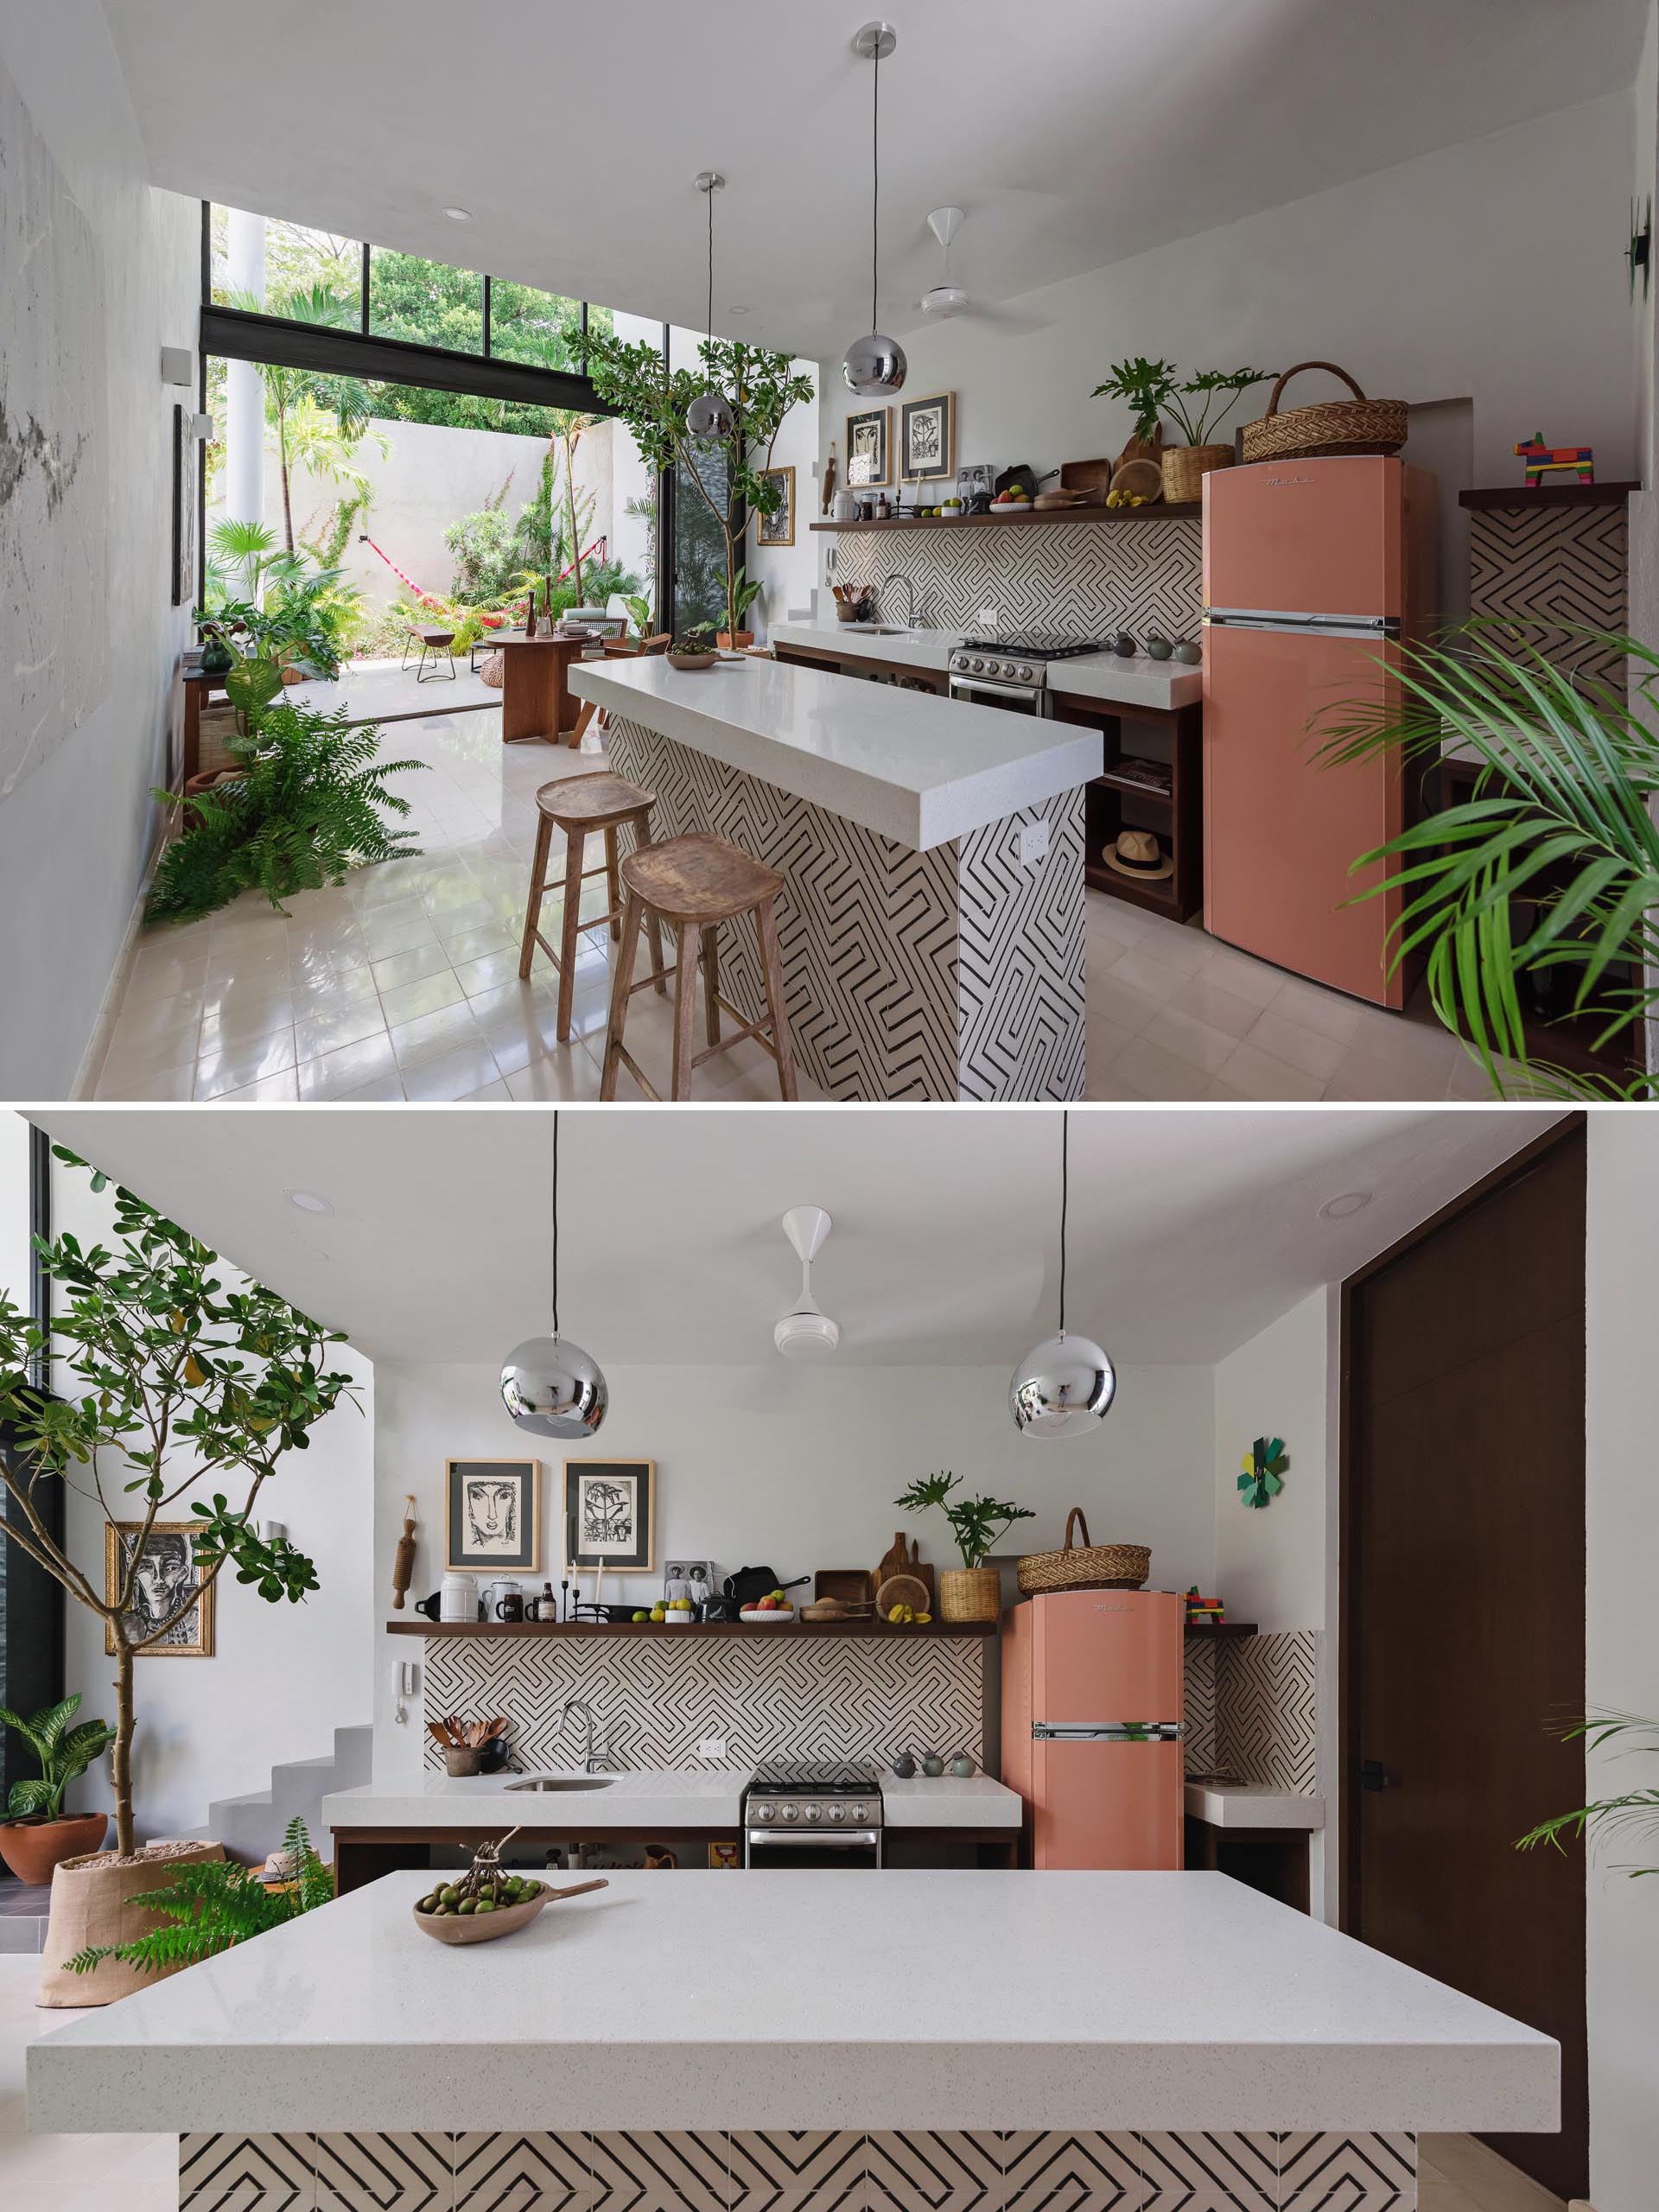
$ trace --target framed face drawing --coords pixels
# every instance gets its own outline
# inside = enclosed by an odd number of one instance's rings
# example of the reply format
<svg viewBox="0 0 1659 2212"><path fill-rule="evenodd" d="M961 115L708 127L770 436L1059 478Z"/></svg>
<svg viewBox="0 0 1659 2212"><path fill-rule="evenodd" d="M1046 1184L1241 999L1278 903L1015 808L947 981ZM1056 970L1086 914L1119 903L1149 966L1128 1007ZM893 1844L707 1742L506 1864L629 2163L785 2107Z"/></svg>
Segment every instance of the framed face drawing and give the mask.
<svg viewBox="0 0 1659 2212"><path fill-rule="evenodd" d="M795 543L795 470L792 465L760 471L761 480L780 491L780 504L770 513L755 513L756 544L767 547L789 547Z"/></svg>
<svg viewBox="0 0 1659 2212"><path fill-rule="evenodd" d="M541 1563L539 1498L541 1463L537 1460L467 1461L447 1461L447 1567L453 1571L514 1570L537 1571Z"/></svg>
<svg viewBox="0 0 1659 2212"><path fill-rule="evenodd" d="M607 1462L567 1460L564 1464L565 1566L591 1571L602 1565L607 1572L647 1572L654 1569L654 1461Z"/></svg>
<svg viewBox="0 0 1659 2212"><path fill-rule="evenodd" d="M943 393L902 403L900 412L900 474L903 481L950 478L955 469L954 393Z"/></svg>
<svg viewBox="0 0 1659 2212"><path fill-rule="evenodd" d="M194 1564L191 1541L195 1523L153 1522L143 1546L125 1616L128 1632L135 1639L151 1634L165 1622L172 1621L157 1641L145 1645L139 1656L212 1656L214 1653L213 1589ZM105 1600L112 1605L117 1601L143 1529L141 1522L105 1524ZM117 1647L106 1624L105 1652L112 1656Z"/></svg>
<svg viewBox="0 0 1659 2212"><path fill-rule="evenodd" d="M891 409L885 406L847 416L847 484L851 488L886 486L892 481L890 458Z"/></svg>

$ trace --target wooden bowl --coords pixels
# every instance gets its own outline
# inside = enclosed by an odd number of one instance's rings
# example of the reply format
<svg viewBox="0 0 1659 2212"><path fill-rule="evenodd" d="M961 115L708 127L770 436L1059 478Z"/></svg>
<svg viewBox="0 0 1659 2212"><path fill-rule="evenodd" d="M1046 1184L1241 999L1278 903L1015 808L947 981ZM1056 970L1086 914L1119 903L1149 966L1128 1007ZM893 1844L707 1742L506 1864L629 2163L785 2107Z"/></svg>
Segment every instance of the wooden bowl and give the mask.
<svg viewBox="0 0 1659 2212"><path fill-rule="evenodd" d="M719 657L715 652L683 653L669 651L665 657L671 666L681 671L696 671L705 670L715 665Z"/></svg>
<svg viewBox="0 0 1659 2212"><path fill-rule="evenodd" d="M448 1945L467 1945L487 1942L512 1933L529 1924L550 1900L551 1892L545 1888L541 1895L512 1906L495 1910L485 1915L449 1915L423 1914L411 1908L416 1925L429 1936Z"/></svg>
<svg viewBox="0 0 1659 2212"><path fill-rule="evenodd" d="M918 1611L931 1611L930 1594L926 1585L915 1575L899 1574L890 1577L882 1583L876 1594L875 1605L878 1617L886 1621L895 1605L907 1605Z"/></svg>
<svg viewBox="0 0 1659 2212"><path fill-rule="evenodd" d="M1162 469L1160 463L1143 459L1131 459L1122 463L1114 473L1109 487L1112 491L1141 495L1150 504L1161 499L1163 485Z"/></svg>

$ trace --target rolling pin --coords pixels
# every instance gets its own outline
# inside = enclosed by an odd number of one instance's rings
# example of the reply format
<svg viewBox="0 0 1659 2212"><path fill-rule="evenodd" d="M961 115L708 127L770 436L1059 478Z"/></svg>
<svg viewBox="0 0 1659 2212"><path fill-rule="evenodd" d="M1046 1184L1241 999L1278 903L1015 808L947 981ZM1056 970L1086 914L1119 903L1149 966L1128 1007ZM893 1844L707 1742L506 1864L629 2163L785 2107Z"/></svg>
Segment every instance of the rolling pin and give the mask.
<svg viewBox="0 0 1659 2212"><path fill-rule="evenodd" d="M405 1500L406 1509L403 1532L396 1549L392 1580L394 1594L392 1603L394 1610L404 1610L405 1594L411 1583L416 1550L415 1522L416 1517L416 1500L413 1494L408 1494Z"/></svg>

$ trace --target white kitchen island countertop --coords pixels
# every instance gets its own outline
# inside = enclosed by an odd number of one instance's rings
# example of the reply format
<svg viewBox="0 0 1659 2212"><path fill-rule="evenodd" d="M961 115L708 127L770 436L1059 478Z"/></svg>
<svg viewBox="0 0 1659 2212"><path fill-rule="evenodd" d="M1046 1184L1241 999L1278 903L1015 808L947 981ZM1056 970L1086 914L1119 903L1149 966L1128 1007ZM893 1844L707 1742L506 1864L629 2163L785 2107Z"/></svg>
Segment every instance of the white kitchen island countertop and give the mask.
<svg viewBox="0 0 1659 2212"><path fill-rule="evenodd" d="M411 1916L429 1875L399 1872L37 2039L27 2050L28 2119L33 2130L106 2132L709 2129L1552 2130L1558 2123L1558 2046L1548 2038L1218 1874L818 1871L617 1873L605 1891L548 1907L532 1925L499 1942L452 1949L428 1938Z"/></svg>
<svg viewBox="0 0 1659 2212"><path fill-rule="evenodd" d="M724 658L705 671L683 671L654 657L575 664L569 680L575 693L681 745L874 831L910 851L926 851L1076 790L1100 773L1103 737L1091 728L1022 715L753 656Z"/></svg>

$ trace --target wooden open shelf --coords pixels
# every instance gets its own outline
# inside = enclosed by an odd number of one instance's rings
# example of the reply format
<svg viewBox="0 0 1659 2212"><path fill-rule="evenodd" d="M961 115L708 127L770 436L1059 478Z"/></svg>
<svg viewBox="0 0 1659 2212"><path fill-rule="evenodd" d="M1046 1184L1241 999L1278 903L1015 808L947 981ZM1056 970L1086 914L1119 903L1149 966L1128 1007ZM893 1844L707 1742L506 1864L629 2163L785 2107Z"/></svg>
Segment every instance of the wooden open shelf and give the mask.
<svg viewBox="0 0 1659 2212"><path fill-rule="evenodd" d="M429 1623L423 1618L386 1623L386 1633L430 1637L590 1638L671 1637L677 1641L736 1637L759 1641L810 1637L861 1637L893 1639L988 1638L998 1634L998 1623L934 1622L927 1625L896 1625L882 1620L804 1622L798 1619L769 1627L738 1622L692 1623L682 1627L671 1627L666 1623L518 1623L499 1622Z"/></svg>
<svg viewBox="0 0 1659 2212"><path fill-rule="evenodd" d="M1187 1624L1185 1633L1187 1639L1193 1642L1225 1640L1254 1636L1258 1633L1257 1624L1249 1623L1226 1622L1217 1625L1206 1627Z"/></svg>
<svg viewBox="0 0 1659 2212"><path fill-rule="evenodd" d="M1019 528L1081 523L1113 524L1141 523L1160 518L1196 517L1202 515L1202 502L1171 504L1154 502L1140 508L1073 507L1018 514L1001 512L955 517L891 517L884 520L815 521L809 527L815 531L874 531L926 529Z"/></svg>
<svg viewBox="0 0 1659 2212"><path fill-rule="evenodd" d="M1464 490L1459 495L1459 505L1465 509L1518 509L1536 506L1576 506L1625 504L1630 494L1643 488L1638 480L1587 484L1574 483L1529 487L1522 485Z"/></svg>

